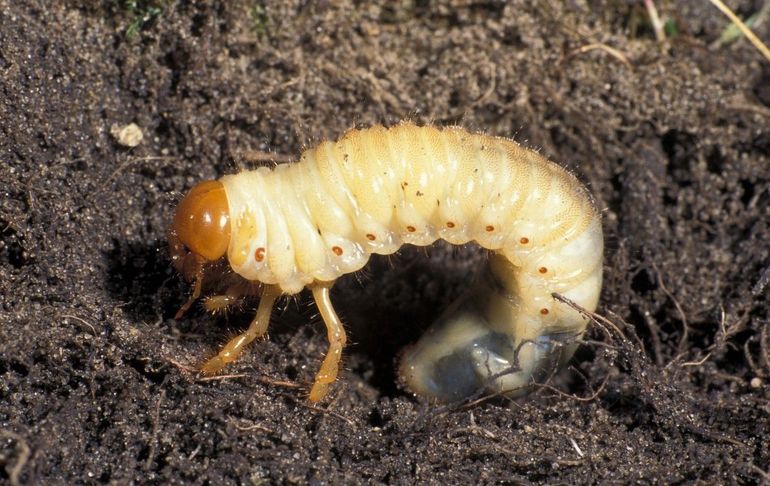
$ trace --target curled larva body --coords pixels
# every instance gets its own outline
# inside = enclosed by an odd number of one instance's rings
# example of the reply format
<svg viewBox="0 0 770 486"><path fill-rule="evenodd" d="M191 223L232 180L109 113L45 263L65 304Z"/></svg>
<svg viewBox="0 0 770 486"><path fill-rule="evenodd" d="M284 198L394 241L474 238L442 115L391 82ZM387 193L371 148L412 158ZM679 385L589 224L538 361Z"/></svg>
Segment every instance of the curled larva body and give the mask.
<svg viewBox="0 0 770 486"><path fill-rule="evenodd" d="M237 356L245 344L265 331L275 297L310 287L329 331L330 348L309 397L313 400L321 399L336 376L345 334L328 298L328 290L337 277L363 268L371 254L391 254L404 244L428 245L441 238L456 245L474 241L491 252L489 269L416 345L406 351L400 365L400 375L412 391L442 401L462 398L482 389L498 392L518 391L571 356L576 341L586 327L586 319L569 306L554 300L552 293L560 293L588 310L595 310L601 288L603 243L600 217L586 188L568 171L510 140L470 133L460 128L419 127L406 122L389 129L380 126L351 131L336 142L325 142L303 153L299 162L226 176L188 197L213 199L214 203L182 200L170 236L175 265L187 274L197 276L195 297L199 294L206 263L226 255L231 269L245 279L266 284L256 319L248 331L232 341L203 370L214 373ZM184 225L192 221L218 221L218 236L205 242L193 242ZM211 215L196 214L206 207L219 208Z"/></svg>

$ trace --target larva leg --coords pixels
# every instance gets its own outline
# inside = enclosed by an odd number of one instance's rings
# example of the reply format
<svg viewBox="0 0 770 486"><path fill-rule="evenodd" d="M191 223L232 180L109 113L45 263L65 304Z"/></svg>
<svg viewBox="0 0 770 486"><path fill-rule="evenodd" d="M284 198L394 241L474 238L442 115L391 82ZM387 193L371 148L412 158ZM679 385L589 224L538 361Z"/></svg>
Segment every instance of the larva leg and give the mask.
<svg viewBox="0 0 770 486"><path fill-rule="evenodd" d="M217 355L209 360L202 366L201 371L205 374L210 375L215 374L221 370L225 365L236 360L245 347L256 338L265 334L267 330L271 314L275 301L281 294L280 287L271 285L264 288L256 315L254 319L247 330L243 333L230 340Z"/></svg>
<svg viewBox="0 0 770 486"><path fill-rule="evenodd" d="M240 281L229 286L223 294L208 296L205 298L203 303L205 310L214 314L227 312L230 307L239 305L244 297L257 295L261 295L263 286L249 281Z"/></svg>
<svg viewBox="0 0 770 486"><path fill-rule="evenodd" d="M309 401L316 402L322 400L328 392L329 385L335 381L338 374L342 351L346 343L346 336L344 328L332 305L330 298L330 292L331 284L317 284L311 288L316 303L327 328L329 347L321 367L316 375L315 381L309 395Z"/></svg>
<svg viewBox="0 0 770 486"><path fill-rule="evenodd" d="M239 302L240 297L226 294L219 295L207 296L204 301L204 308L213 314L222 313L226 312L231 307L235 305Z"/></svg>

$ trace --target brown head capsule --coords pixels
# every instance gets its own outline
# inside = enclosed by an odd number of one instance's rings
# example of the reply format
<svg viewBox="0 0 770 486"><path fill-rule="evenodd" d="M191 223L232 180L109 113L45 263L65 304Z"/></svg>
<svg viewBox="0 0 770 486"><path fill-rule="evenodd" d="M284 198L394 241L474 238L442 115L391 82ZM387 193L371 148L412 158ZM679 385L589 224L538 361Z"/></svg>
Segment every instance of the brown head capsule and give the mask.
<svg viewBox="0 0 770 486"><path fill-rule="evenodd" d="M205 181L194 186L178 205L168 237L172 262L177 270L188 280L197 279L193 296L180 310L176 317L180 317L200 294L203 267L205 263L217 260L225 255L230 241L229 207L223 183L217 181Z"/></svg>

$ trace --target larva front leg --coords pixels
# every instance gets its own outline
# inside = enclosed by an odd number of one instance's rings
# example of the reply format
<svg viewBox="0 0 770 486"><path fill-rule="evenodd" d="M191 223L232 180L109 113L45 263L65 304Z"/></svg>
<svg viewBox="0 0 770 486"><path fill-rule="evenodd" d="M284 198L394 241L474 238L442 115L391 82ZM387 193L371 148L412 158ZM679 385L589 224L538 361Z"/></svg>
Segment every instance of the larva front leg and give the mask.
<svg viewBox="0 0 770 486"><path fill-rule="evenodd" d="M217 355L209 360L202 366L201 370L204 374L211 375L215 374L222 370L228 363L235 361L242 352L245 347L258 337L262 336L266 333L273 307L277 298L282 294L280 290L277 286L269 285L264 288L255 318L245 332L230 340Z"/></svg>
<svg viewBox="0 0 770 486"><path fill-rule="evenodd" d="M330 298L330 290L333 283L318 283L311 287L312 293L323 320L326 326L329 344L328 350L323 362L317 374L309 395L309 401L318 402L326 396L329 387L337 378L342 351L346 343L346 334L342 323L334 310Z"/></svg>

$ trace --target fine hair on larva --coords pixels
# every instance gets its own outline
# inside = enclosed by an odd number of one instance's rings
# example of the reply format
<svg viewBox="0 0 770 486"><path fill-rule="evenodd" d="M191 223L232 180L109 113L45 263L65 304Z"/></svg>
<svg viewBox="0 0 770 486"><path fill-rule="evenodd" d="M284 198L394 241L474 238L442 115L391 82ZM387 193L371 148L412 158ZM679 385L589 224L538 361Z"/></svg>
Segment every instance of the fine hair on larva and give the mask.
<svg viewBox="0 0 770 486"><path fill-rule="evenodd" d="M212 282L222 277L222 265L241 277L205 303L213 311L251 294L261 297L256 316L247 330L231 340L201 370L212 375L237 358L247 344L266 332L276 298L310 288L327 329L329 348L308 396L314 402L322 399L337 376L346 334L329 298L330 289L338 277L361 269L372 254L392 255L404 244L427 246L440 239L456 245L474 242L491 252L485 271L415 344L407 348L400 361L399 376L409 390L432 400L448 402L483 392L521 394L535 381L544 379L571 357L588 322L578 311L553 297L557 293L591 312L597 305L602 283L603 240L600 216L587 189L569 171L508 139L472 133L458 127L437 128L404 122L390 128L381 126L349 131L337 141L325 141L301 154L298 162L242 172L198 184L179 202L168 237L173 264L189 280L194 280L193 295L177 314L179 318Z"/></svg>

